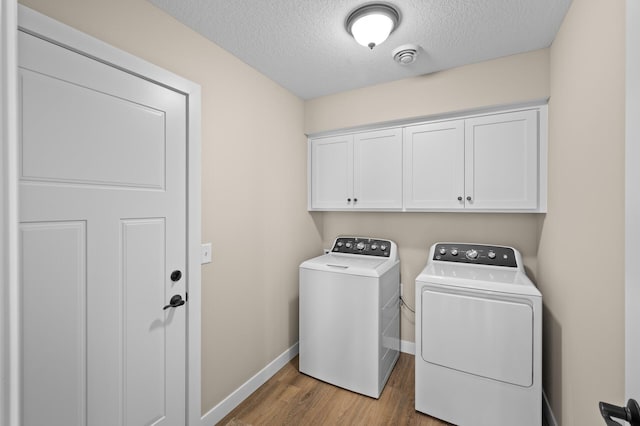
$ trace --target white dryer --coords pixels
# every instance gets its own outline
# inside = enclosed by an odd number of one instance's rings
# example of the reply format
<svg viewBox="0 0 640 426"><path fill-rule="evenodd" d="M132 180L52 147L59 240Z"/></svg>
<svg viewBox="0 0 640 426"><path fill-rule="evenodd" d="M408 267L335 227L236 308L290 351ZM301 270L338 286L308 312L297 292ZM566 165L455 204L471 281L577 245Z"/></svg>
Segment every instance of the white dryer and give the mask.
<svg viewBox="0 0 640 426"><path fill-rule="evenodd" d="M400 312L399 299L399 262L396 244L391 241L364 237L338 237L329 253L303 262L299 270L299 370L303 373L340 387L375 398L379 397L399 355Z"/></svg>
<svg viewBox="0 0 640 426"><path fill-rule="evenodd" d="M416 410L461 426L540 426L542 422L541 353L542 337L542 295L526 275L519 251L509 247L454 243L436 243L431 248L427 265L416 280L416 313L415 406Z"/></svg>

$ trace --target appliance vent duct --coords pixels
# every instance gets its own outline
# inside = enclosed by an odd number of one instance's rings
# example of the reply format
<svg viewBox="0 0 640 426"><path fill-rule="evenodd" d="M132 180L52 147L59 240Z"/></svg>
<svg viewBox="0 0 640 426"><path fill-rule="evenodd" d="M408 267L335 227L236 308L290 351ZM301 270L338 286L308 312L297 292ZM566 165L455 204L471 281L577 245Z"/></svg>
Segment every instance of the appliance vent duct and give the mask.
<svg viewBox="0 0 640 426"><path fill-rule="evenodd" d="M393 59L397 62L402 65L407 65L411 64L416 61L418 54L419 46L411 44L408 44L397 47L392 53Z"/></svg>

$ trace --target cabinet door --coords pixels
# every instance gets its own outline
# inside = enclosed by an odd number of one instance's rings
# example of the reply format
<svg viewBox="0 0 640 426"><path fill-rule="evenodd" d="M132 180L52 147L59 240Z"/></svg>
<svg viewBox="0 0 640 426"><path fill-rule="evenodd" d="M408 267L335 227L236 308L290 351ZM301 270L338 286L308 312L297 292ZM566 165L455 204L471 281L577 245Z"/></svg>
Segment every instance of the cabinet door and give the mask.
<svg viewBox="0 0 640 426"><path fill-rule="evenodd" d="M385 130L354 134L354 209L402 209L402 129L389 129Z"/></svg>
<svg viewBox="0 0 640 426"><path fill-rule="evenodd" d="M464 121L460 120L452 121L412 126L404 128L404 205L406 209L464 209Z"/></svg>
<svg viewBox="0 0 640 426"><path fill-rule="evenodd" d="M342 135L340 136L314 139L310 141L311 149L311 209L342 209L351 208L352 204L353 178L353 135Z"/></svg>
<svg viewBox="0 0 640 426"><path fill-rule="evenodd" d="M534 110L492 115L465 120L465 200L467 209L536 209L538 202L538 113Z"/></svg>

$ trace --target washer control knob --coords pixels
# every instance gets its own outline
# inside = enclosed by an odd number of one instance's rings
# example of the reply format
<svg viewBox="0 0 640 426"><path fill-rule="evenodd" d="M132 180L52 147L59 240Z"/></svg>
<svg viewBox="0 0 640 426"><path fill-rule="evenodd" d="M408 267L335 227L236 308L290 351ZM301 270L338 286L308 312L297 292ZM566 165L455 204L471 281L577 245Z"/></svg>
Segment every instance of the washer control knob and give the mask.
<svg viewBox="0 0 640 426"><path fill-rule="evenodd" d="M358 242L356 246L357 249L359 250L363 250L365 248L365 244L362 242Z"/></svg>
<svg viewBox="0 0 640 426"><path fill-rule="evenodd" d="M372 249L370 250L377 250L378 247L377 244L373 243L375 244L372 244L370 248Z"/></svg>
<svg viewBox="0 0 640 426"><path fill-rule="evenodd" d="M446 248L442 247L444 248L440 248L439 252L441 255L445 255L446 253Z"/></svg>
<svg viewBox="0 0 640 426"><path fill-rule="evenodd" d="M348 242L345 244L346 248L350 248L352 247L352 243L350 242Z"/></svg>
<svg viewBox="0 0 640 426"><path fill-rule="evenodd" d="M495 259L496 257L496 256L495 252L491 251L488 252L488 257L491 259Z"/></svg>
<svg viewBox="0 0 640 426"><path fill-rule="evenodd" d="M470 249L472 250L468 250L466 253L467 258L472 259L476 259L478 256L478 252L474 249Z"/></svg>
<svg viewBox="0 0 640 426"><path fill-rule="evenodd" d="M387 247L385 244L382 244L380 247L381 250L384 251L388 248Z"/></svg>
<svg viewBox="0 0 640 426"><path fill-rule="evenodd" d="M451 255L456 256L458 255L458 250L456 249L452 249L451 251Z"/></svg>
<svg viewBox="0 0 640 426"><path fill-rule="evenodd" d="M338 243L337 241L337 246L340 247L341 247L345 244L341 241L339 241Z"/></svg>

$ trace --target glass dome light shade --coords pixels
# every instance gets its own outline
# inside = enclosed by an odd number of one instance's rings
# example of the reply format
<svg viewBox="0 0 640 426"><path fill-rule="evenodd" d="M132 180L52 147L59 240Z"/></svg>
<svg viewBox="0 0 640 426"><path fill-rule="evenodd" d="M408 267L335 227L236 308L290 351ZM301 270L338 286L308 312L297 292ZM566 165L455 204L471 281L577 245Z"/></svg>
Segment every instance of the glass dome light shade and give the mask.
<svg viewBox="0 0 640 426"><path fill-rule="evenodd" d="M382 43L387 39L393 28L393 21L387 15L377 14L370 14L361 17L354 22L351 29L354 39L360 44L371 48Z"/></svg>
<svg viewBox="0 0 640 426"><path fill-rule="evenodd" d="M357 9L351 13L347 20L346 26L348 31L358 43L371 49L385 41L398 24L399 18L398 12L391 6L384 4L370 4Z"/></svg>

